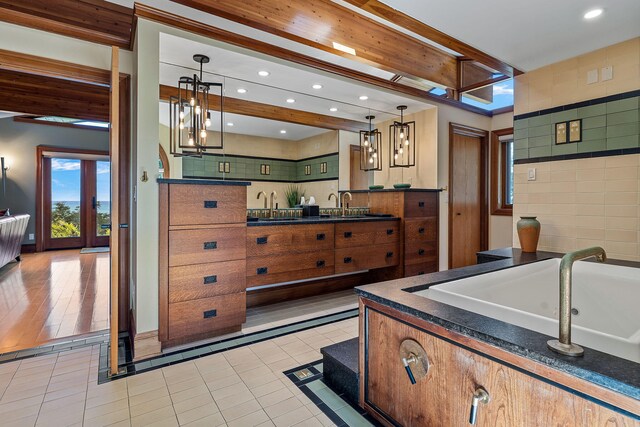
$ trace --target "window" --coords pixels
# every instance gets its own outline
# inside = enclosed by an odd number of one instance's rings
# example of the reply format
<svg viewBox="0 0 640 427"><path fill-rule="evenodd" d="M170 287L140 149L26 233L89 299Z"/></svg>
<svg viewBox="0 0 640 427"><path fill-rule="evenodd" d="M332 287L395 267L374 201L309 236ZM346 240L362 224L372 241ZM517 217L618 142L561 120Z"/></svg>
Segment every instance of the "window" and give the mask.
<svg viewBox="0 0 640 427"><path fill-rule="evenodd" d="M513 128L492 131L491 162L491 215L500 215L511 216L513 208L513 167L514 163L513 154L514 147L513 140Z"/></svg>

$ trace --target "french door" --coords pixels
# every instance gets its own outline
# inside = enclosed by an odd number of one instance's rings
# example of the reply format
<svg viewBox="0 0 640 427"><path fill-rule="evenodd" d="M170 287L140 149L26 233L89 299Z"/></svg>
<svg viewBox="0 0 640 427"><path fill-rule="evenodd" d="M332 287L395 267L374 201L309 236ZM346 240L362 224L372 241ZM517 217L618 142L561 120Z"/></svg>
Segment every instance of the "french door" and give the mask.
<svg viewBox="0 0 640 427"><path fill-rule="evenodd" d="M75 153L52 153L42 157L42 186L43 250L109 246L110 224L110 166L109 157L102 155L86 155Z"/></svg>

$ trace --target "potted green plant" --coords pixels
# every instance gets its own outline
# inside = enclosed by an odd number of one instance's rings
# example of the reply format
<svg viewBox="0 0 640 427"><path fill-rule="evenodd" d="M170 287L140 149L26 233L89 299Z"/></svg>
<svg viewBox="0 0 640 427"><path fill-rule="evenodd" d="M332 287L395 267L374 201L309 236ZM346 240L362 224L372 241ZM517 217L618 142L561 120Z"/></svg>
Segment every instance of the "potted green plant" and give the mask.
<svg viewBox="0 0 640 427"><path fill-rule="evenodd" d="M296 184L292 184L287 187L285 191L285 195L289 208L292 208L299 204L301 199L305 194L305 190L303 190L301 186Z"/></svg>

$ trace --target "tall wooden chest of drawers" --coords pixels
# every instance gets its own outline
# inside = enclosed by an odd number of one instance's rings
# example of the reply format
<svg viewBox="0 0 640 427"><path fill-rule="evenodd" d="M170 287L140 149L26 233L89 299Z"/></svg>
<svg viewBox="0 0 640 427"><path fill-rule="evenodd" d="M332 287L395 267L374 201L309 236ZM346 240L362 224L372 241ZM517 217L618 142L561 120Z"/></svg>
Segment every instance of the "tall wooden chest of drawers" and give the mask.
<svg viewBox="0 0 640 427"><path fill-rule="evenodd" d="M159 180L160 191L159 264L159 338L163 348L207 338L239 330L246 319L246 183L188 180Z"/></svg>

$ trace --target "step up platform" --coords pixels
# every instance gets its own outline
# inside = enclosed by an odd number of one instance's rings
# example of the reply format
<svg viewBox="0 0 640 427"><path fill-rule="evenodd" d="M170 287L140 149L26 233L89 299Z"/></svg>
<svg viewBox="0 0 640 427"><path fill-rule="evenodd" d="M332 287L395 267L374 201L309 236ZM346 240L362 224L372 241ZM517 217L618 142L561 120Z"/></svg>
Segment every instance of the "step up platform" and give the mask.
<svg viewBox="0 0 640 427"><path fill-rule="evenodd" d="M349 340L328 346L321 349L323 360L323 375L325 384L337 394L341 394L353 404L358 405L359 395L359 372L358 357L359 347L358 338L354 338Z"/></svg>

